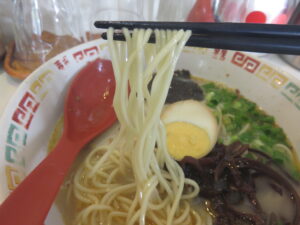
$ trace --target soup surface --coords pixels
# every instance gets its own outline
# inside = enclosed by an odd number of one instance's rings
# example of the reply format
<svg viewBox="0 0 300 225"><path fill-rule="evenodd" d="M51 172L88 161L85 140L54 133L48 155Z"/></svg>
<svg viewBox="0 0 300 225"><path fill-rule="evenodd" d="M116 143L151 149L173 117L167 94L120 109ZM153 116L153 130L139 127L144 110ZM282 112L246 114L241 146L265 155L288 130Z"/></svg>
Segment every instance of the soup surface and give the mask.
<svg viewBox="0 0 300 225"><path fill-rule="evenodd" d="M226 225L267 224L274 225L298 223L297 216L297 198L295 193L291 193L291 185L297 192L300 176L298 159L287 137L282 129L278 127L273 117L264 113L256 104L243 97L238 90L227 89L224 85L214 83L191 76L188 71L183 70L175 72L166 102L166 106L189 100L200 102L209 107L218 123L217 131L217 142L202 159L196 159L187 154L183 160L177 159L187 177L196 181L200 187L200 194L192 205L196 210L205 208L212 217L214 224ZM74 175L91 150L102 144L109 137L113 138L119 127L116 123L112 128L89 144L79 155L63 185L56 202L63 213L66 225L74 225L74 219L79 210L87 206L77 201L73 192ZM59 138L62 127L62 118L58 123L49 143L49 150L53 147ZM272 172L265 174L258 168L262 164ZM283 176L287 177L287 185L277 184ZM273 176L272 171L276 171L280 177ZM235 162L241 169L235 171ZM215 164L209 162L210 158L214 160ZM146 224L154 224L152 220ZM198 169L199 165L206 168ZM260 162L259 166L253 162ZM118 179L127 179L123 176ZM182 149L188 152L189 149Z"/></svg>

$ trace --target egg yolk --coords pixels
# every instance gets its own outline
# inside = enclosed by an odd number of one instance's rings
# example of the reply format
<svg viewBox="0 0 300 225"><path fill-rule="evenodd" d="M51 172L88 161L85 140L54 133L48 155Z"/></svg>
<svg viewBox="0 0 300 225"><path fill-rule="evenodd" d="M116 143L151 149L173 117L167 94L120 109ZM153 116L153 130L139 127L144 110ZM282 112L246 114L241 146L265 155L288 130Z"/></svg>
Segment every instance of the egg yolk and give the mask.
<svg viewBox="0 0 300 225"><path fill-rule="evenodd" d="M171 156L176 160L182 160L186 156L190 156L196 158L201 158L209 152L211 144L208 134L205 130L197 126L190 123L184 122L173 122L165 125L167 134L167 144L168 150Z"/></svg>

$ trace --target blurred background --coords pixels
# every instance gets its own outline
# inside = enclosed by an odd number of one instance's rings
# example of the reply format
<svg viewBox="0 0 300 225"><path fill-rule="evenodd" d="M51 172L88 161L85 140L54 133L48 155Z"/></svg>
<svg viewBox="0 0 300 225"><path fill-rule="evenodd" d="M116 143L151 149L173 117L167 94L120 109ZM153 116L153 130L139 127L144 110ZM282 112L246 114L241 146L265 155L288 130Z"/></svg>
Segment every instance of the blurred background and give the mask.
<svg viewBox="0 0 300 225"><path fill-rule="evenodd" d="M61 52L71 47L79 44L99 37L101 30L94 28L93 23L97 20L136 20L169 21L214 22L271 23L280 24L297 23L299 11L299 0L180 0L62 0L0 0L0 57L4 62L3 67L7 73L16 78L23 79L27 77L32 71L44 62Z"/></svg>

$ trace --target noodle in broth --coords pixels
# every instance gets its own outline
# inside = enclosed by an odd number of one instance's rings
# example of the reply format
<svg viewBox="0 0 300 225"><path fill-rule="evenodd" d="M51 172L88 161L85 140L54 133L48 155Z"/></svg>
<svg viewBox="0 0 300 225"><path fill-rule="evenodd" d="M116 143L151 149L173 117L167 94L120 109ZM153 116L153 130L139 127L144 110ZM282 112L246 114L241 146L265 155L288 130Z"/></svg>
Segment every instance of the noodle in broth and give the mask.
<svg viewBox="0 0 300 225"><path fill-rule="evenodd" d="M147 43L153 30L133 30L132 37L127 29L122 29L127 41L123 43L113 41L113 29L108 29L108 41L116 82L116 90L113 104L120 125L113 137L106 138L100 146L92 150L77 170L71 180L70 189L76 203L76 217L72 223L78 225L117 225L125 224L130 225L141 224L169 225L212 224L210 216L203 210L194 211L190 201L199 194L199 186L195 181L185 178L183 171L176 161L171 158L167 150L165 129L160 117L172 78L177 60L186 42L191 35L191 31L173 31L155 30L156 44L152 45ZM148 88L148 83L153 79L150 90Z"/></svg>

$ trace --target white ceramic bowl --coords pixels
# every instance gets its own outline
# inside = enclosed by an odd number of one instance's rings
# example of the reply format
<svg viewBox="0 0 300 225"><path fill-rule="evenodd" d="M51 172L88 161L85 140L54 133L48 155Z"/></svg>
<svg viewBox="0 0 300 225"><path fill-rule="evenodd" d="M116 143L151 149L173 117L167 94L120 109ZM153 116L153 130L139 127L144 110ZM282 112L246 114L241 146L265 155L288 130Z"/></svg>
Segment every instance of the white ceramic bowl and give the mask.
<svg viewBox="0 0 300 225"><path fill-rule="evenodd" d="M4 200L23 178L46 156L48 141L56 122L62 113L65 91L70 80L88 61L92 61L97 57L109 58L106 41L96 40L81 45L62 53L41 66L23 82L9 103L0 121L0 202ZM206 79L223 83L232 88L238 88L243 95L256 103L269 114L274 116L279 125L284 129L296 149L300 154L300 137L299 133L300 115L300 82L295 77L242 52L197 48L186 48L179 61L177 68L190 70L192 74ZM54 204L45 224L63 225L62 217Z"/></svg>

